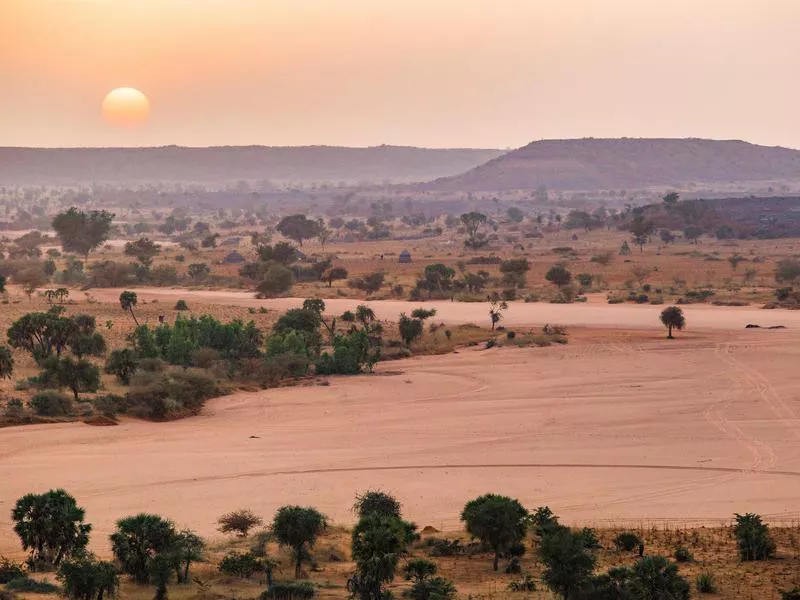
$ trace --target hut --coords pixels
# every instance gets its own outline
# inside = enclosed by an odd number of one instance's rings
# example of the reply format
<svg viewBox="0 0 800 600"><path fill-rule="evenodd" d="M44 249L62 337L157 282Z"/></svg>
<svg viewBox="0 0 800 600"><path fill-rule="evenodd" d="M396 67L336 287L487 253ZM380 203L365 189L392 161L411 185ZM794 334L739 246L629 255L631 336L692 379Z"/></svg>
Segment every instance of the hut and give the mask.
<svg viewBox="0 0 800 600"><path fill-rule="evenodd" d="M235 264L245 262L246 259L239 253L236 251L232 251L223 259L222 264Z"/></svg>
<svg viewBox="0 0 800 600"><path fill-rule="evenodd" d="M399 255L399 263L404 264L408 264L412 262L411 255L409 251L407 250L403 250Z"/></svg>

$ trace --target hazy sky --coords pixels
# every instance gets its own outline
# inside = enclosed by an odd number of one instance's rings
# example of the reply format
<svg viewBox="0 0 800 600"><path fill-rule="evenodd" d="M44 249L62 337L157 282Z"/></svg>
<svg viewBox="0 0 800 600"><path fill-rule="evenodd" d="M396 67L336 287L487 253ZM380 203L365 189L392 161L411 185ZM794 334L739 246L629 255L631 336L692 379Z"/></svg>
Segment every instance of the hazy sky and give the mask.
<svg viewBox="0 0 800 600"><path fill-rule="evenodd" d="M767 144L800 147L800 0L0 0L0 145L59 146L264 144L269 145L418 145L438 147L516 147L538 138L649 136L736 138ZM117 129L102 121L100 106L106 92L120 86L138 87L150 98L153 113L147 125L134 131Z"/></svg>

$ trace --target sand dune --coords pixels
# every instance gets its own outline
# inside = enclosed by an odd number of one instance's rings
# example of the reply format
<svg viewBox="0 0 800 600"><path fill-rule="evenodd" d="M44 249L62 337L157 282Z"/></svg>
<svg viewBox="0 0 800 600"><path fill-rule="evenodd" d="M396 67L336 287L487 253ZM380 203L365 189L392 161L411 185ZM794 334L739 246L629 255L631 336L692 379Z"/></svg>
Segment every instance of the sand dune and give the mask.
<svg viewBox="0 0 800 600"><path fill-rule="evenodd" d="M793 373L800 358L800 336L792 331L709 332L668 343L656 335L636 335L633 342L610 341L540 349L467 350L456 354L380 364L377 374L332 379L330 386L300 387L234 395L212 401L202 416L162 425L127 420L117 427L97 428L81 424L18 427L0 430L0 553L20 552L9 530L8 509L25 492L63 486L79 498L96 529L95 542L101 551L116 518L139 511L157 512L213 537L217 515L244 506L266 516L286 502L317 506L338 522L348 522L354 493L370 488L390 489L402 499L408 515L422 525L456 529L464 500L488 490L517 496L529 507L547 504L570 522L661 520L710 522L730 517L734 511L757 511L774 520L800 518L800 403ZM753 311L705 308L689 314L709 327L734 328ZM652 309L583 307L569 314L607 315L602 325L636 317L652 326ZM468 319L466 309L482 312L483 306L442 304L442 318ZM535 319L548 305L515 305L508 318Z"/></svg>

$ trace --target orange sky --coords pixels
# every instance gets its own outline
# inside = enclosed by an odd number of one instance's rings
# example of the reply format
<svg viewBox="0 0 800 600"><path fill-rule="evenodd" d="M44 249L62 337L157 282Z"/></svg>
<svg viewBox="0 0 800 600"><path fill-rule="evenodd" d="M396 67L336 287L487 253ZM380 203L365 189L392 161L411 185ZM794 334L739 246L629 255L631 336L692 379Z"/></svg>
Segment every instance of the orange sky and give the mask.
<svg viewBox="0 0 800 600"><path fill-rule="evenodd" d="M363 146L383 143L432 146L514 147L539 138L645 136L739 138L762 143L800 147L800 0L0 0L0 145L48 146L265 144L270 145L330 144ZM148 125L134 131L115 129L102 120L100 106L105 93L118 86L135 86L147 94L154 110Z"/></svg>

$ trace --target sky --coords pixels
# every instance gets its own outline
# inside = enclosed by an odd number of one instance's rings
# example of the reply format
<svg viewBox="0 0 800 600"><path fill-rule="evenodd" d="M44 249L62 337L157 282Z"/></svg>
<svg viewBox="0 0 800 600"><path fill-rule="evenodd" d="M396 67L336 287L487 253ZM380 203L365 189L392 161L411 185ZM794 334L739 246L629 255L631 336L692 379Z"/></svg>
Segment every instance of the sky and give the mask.
<svg viewBox="0 0 800 600"><path fill-rule="evenodd" d="M369 146L382 144L446 147L513 148L537 139L589 137L700 137L734 139L800 148L800 0L0 0L0 146L311 145ZM123 129L104 122L100 107L106 92L123 85L138 88L148 96L152 111L148 122L137 129Z"/></svg>

